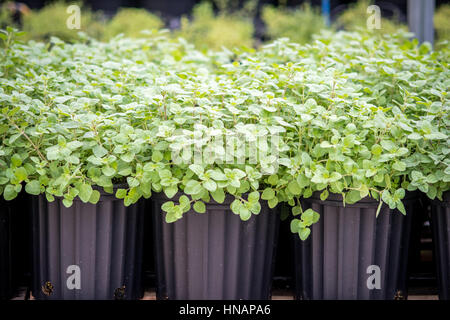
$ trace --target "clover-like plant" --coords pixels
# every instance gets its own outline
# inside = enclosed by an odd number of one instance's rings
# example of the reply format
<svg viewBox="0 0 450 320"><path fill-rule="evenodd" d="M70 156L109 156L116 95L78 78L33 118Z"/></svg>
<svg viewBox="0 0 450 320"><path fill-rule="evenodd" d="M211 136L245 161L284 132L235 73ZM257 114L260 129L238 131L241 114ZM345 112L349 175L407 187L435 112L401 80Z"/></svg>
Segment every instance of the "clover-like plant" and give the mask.
<svg viewBox="0 0 450 320"><path fill-rule="evenodd" d="M6 200L14 199L22 189L33 195L44 194L50 202L60 196L67 207L78 197L85 202L97 203L101 189L113 193L128 206L157 192L163 192L168 199L163 205L167 222L175 222L191 209L203 214L211 200L223 204L228 197L232 212L247 220L260 212L262 200L271 208L286 203L294 219L290 229L304 239L308 237L311 225L320 218L316 211L302 209L301 200L318 192L323 201L332 193L341 194L346 205L370 196L393 209L406 213L402 201L407 191L420 190L432 198L442 199L442 194L450 189L449 130L450 120L448 50L433 52L427 44L420 46L402 33L380 37L356 32L323 33L311 44L301 46L283 39L271 43L254 52L246 50L200 52L183 40L171 40L161 33L142 39L114 38L106 44L86 37L71 45L53 37L51 43L23 42L15 39L16 33L10 29L0 34L3 44L0 49L0 192Z"/></svg>

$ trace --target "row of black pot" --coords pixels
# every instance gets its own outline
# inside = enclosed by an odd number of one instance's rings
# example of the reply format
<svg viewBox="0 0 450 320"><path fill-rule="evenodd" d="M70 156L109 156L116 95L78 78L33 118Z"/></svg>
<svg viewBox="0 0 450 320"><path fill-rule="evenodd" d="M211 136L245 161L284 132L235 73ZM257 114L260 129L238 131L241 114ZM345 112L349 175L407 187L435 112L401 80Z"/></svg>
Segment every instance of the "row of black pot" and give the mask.
<svg viewBox="0 0 450 320"><path fill-rule="evenodd" d="M138 299L143 296L142 279L142 260L144 232L144 216L149 212L153 218L157 281L157 298L162 299L269 299L271 294L271 284L279 225L279 209L269 209L263 201L261 213L244 222L228 208L232 198L227 198L223 204L209 202L206 214L188 213L179 221L167 225L161 206L167 199L161 195L153 195L150 201L143 200L127 208L112 195L104 193L96 206L76 200L71 208L64 207L61 201L48 202L43 195L32 199L33 235L33 249L32 294L37 299ZM332 195L324 202L316 196L303 200L303 208L312 208L321 214L321 219L312 228L312 233L306 241L301 241L294 235L296 287L295 295L299 299L406 299L407 266L409 245L412 235L411 231L412 217L424 210L422 203L424 199L420 193L409 193L404 201L407 216L383 206L377 219L376 214L378 202L368 198L344 207L340 195ZM446 194L443 202L432 201L432 222L441 299L448 299L450 290L450 194ZM9 219L23 209L23 200L5 204L4 200L1 205L0 262L0 291L2 299L11 297L11 259L12 249L8 229ZM14 206L22 203L21 209Z"/></svg>

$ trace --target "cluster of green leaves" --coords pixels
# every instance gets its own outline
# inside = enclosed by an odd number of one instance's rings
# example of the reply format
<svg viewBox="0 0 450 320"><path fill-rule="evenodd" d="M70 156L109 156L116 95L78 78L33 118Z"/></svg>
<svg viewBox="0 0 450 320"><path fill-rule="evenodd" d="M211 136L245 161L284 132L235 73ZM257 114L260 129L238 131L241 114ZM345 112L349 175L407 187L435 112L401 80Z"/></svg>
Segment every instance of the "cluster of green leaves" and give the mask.
<svg viewBox="0 0 450 320"><path fill-rule="evenodd" d="M312 41L313 35L319 33L321 30L326 28L324 17L323 17L318 9L313 7L308 3L304 3L303 5L295 9L284 7L264 6L262 10L262 18L266 27L266 33L269 38L273 40L283 37L289 38L291 42L296 42L302 44L308 43Z"/></svg>
<svg viewBox="0 0 450 320"><path fill-rule="evenodd" d="M135 8L121 8L111 20L107 22L103 35L103 39L108 40L122 33L127 37L138 37L142 36L142 32L146 30L150 31L154 30L158 30L164 27L164 24L161 18L156 15L149 12L147 10Z"/></svg>
<svg viewBox="0 0 450 320"><path fill-rule="evenodd" d="M240 11L230 12L225 11L225 6L219 6L221 9L218 14L215 13L211 2L204 1L193 8L192 15L190 19L186 16L182 17L180 30L176 31L174 35L182 37L194 44L201 50L220 50L224 47L229 48L244 46L251 48L253 45L253 22L250 17ZM223 3L228 3L228 0Z"/></svg>
<svg viewBox="0 0 450 320"><path fill-rule="evenodd" d="M304 240L319 216L311 210L303 211L300 200L318 192L324 201L330 193L343 194L344 202L351 204L369 196L405 213L401 200L406 192L419 189L431 198L440 198L450 185L449 131L450 125L450 102L448 94L450 84L449 49L433 53L429 47L408 40L409 34L386 35L380 38L356 32L324 32L310 45L299 45L282 38L255 51L211 51L204 54L185 41L167 38L164 33L141 39L117 37L106 43L83 37L71 45L53 37L50 44L18 41L14 32L10 29L0 34L3 45L0 49L0 193L8 200L13 199L23 188L30 194L45 194L50 202L56 197L63 197L65 206L70 206L75 196L86 202L97 203L100 188L112 193L129 205L156 192L163 192L169 199L163 206L168 222L176 221L192 208L202 214L212 200L221 203L231 196L230 209L244 220L260 212L262 200L271 208L287 202L295 218L290 228ZM238 155L244 162L218 162L225 150L214 148L202 162L176 161L173 153L187 147L208 149L211 145L200 133L207 135L243 136L251 140L278 135L278 140L259 146L262 150L275 149L278 156L259 157L254 161L249 161L254 155L247 149ZM126 186L114 189L118 183Z"/></svg>

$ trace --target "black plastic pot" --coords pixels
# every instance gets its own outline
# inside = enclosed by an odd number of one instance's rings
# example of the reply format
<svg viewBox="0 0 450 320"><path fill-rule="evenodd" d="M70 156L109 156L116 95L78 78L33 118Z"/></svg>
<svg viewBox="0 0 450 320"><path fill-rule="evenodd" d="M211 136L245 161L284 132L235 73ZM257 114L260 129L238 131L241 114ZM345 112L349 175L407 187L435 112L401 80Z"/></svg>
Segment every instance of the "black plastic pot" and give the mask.
<svg viewBox="0 0 450 320"><path fill-rule="evenodd" d="M239 299L250 300L269 299L271 294L271 284L279 224L279 217L278 210L272 210L268 208L266 203L261 203L262 208L260 214L244 222L228 208L234 198L229 195L221 205L213 201L206 205L206 213L199 214L192 211L185 213L182 219L170 224L165 222L165 213L161 209L161 205L168 200L163 194L152 196L154 223L157 281L157 299L164 299L189 300L193 299L204 300L235 300ZM176 195L172 200L176 202L180 195Z"/></svg>
<svg viewBox="0 0 450 320"><path fill-rule="evenodd" d="M116 199L114 195L101 192L100 200L96 205L84 203L77 198L73 203L72 207L66 208L59 199L49 203L43 195L38 197L33 216L33 296L38 299L101 300L124 299L138 299L142 297L143 291L141 284L144 210L145 201L141 201L129 207L125 207L122 200ZM76 279L72 277L79 271L81 278L81 287L76 286Z"/></svg>
<svg viewBox="0 0 450 320"><path fill-rule="evenodd" d="M369 198L365 198L355 204L343 206L342 196L333 194L325 201L320 201L319 193L315 193L311 198L301 200L304 209L311 208L321 214L319 222L313 225L311 234L307 240L301 241L295 234L296 299L320 300L324 299L337 300L335 299L356 300L374 299L376 300L407 299L407 267L412 217L417 210L422 210L422 204L419 193L407 193L403 202L407 211L407 216L402 215L398 210L391 210L384 204L377 219L376 212L379 202ZM379 279L379 287L375 279Z"/></svg>
<svg viewBox="0 0 450 320"><path fill-rule="evenodd" d="M435 200L431 202L431 225L433 234L434 252L435 262L436 262L438 286L439 292L439 298L443 300L450 300L450 191L443 194L443 201Z"/></svg>
<svg viewBox="0 0 450 320"><path fill-rule="evenodd" d="M13 288L12 283L12 253L11 246L12 248L11 229L11 203L10 203L2 198L4 197L0 197L0 300L9 299L12 297L12 292Z"/></svg>

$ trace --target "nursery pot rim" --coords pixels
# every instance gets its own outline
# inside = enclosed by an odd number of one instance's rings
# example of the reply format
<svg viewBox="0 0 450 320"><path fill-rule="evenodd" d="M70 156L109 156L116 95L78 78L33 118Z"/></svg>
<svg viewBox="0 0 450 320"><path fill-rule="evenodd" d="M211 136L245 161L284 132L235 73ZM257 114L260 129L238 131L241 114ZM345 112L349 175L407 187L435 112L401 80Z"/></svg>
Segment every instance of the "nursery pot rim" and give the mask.
<svg viewBox="0 0 450 320"><path fill-rule="evenodd" d="M185 193L180 191L175 194L172 198L168 198L165 194L165 193L161 191L162 192L153 192L151 198L152 198L156 200L171 201L178 202L180 197L184 195L185 195L192 199L193 198L189 195ZM226 193L224 201L220 203L216 201L211 197L209 202L206 202L201 199L197 200L200 201L204 202L206 206L216 205L217 206L229 205L234 201L235 197L235 196L228 193ZM248 193L244 193L243 195L248 195ZM262 202L261 199L258 201Z"/></svg>
<svg viewBox="0 0 450 320"><path fill-rule="evenodd" d="M310 198L306 198L302 197L301 200L309 203L313 202L315 203L319 202L324 205L335 206L336 207L371 208L379 206L380 201L368 196L365 197L353 204L346 203L344 207L343 200L343 195L335 193L330 193L326 200L321 200L320 197L321 191L315 191ZM421 197L420 191L410 191L412 192L407 191L403 200L401 201L411 201ZM383 207L387 205L383 203Z"/></svg>

